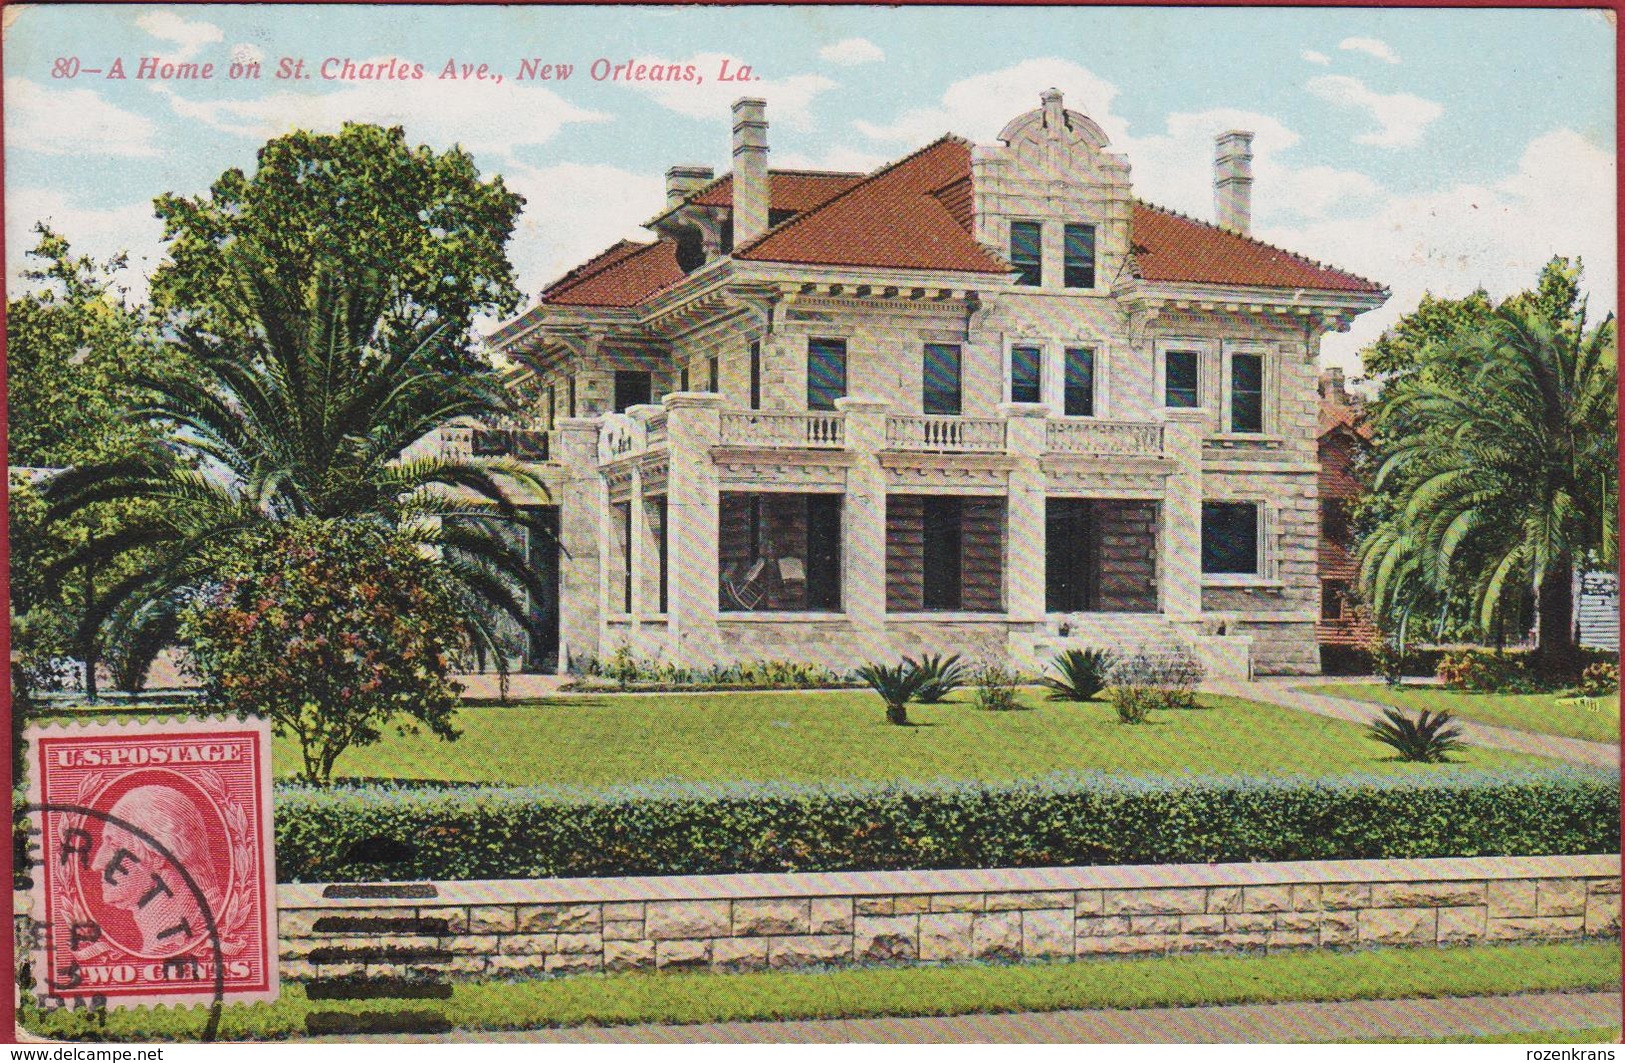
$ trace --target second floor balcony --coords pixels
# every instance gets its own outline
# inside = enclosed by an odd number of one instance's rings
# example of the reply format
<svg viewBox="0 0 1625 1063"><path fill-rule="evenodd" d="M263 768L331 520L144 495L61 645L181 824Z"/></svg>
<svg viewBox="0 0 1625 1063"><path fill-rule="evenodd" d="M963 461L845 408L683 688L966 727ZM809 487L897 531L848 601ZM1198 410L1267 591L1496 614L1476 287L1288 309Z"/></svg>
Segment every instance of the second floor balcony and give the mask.
<svg viewBox="0 0 1625 1063"><path fill-rule="evenodd" d="M716 448L762 451L870 451L878 453L999 456L1020 453L1090 457L1164 458L1165 452L1163 423L1052 416L1042 407L1014 404L1006 407L1006 416L992 418L888 413L883 403L842 399L837 411L752 410L723 408L713 395L694 395L716 419L705 443ZM668 446L670 410L652 405L605 417L600 436L599 461L606 463ZM1021 443L1011 425L1022 421Z"/></svg>

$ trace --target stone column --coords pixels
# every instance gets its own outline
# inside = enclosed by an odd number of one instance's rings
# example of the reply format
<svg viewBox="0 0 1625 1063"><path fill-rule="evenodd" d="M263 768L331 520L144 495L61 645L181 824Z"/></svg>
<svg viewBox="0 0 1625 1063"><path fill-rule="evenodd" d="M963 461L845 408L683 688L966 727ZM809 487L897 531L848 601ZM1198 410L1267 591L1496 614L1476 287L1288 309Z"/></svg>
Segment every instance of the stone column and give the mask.
<svg viewBox="0 0 1625 1063"><path fill-rule="evenodd" d="M1003 403L997 408L1006 421L1006 452L1016 462L1008 477L1005 558L1006 606L1008 623L1033 630L1044 621L1046 600L1046 483L1040 459L1047 448L1047 420L1051 411L1047 404Z"/></svg>
<svg viewBox="0 0 1625 1063"><path fill-rule="evenodd" d="M1158 578L1161 591L1160 605L1162 613L1173 622L1195 622L1201 615L1201 523L1203 492L1202 459L1202 435L1208 412L1194 409L1165 409L1160 412L1164 425L1163 440L1164 454L1175 468L1166 479L1161 511Z"/></svg>
<svg viewBox="0 0 1625 1063"><path fill-rule="evenodd" d="M658 599L653 581L658 575L657 544L652 541L652 532L646 518L643 470L635 466L628 500L630 519L630 533L628 539L628 563L632 593L631 607L628 611L632 619L631 627L634 645L639 644L640 621L658 612ZM648 419L663 409L658 404L642 404L628 407L626 415L637 422L646 434Z"/></svg>
<svg viewBox="0 0 1625 1063"><path fill-rule="evenodd" d="M602 559L606 554L601 532L607 497L598 469L598 446L601 421L595 418L565 418L557 421L552 441L554 459L564 470L558 502L560 551L559 568L560 668L565 668L569 659L601 654Z"/></svg>
<svg viewBox="0 0 1625 1063"><path fill-rule="evenodd" d="M718 604L718 531L719 481L710 451L720 440L720 414L724 401L722 396L706 392L675 392L664 397L661 404L666 408L669 460L667 499L668 637L674 664L690 667L716 664L722 652L717 636Z"/></svg>
<svg viewBox="0 0 1625 1063"><path fill-rule="evenodd" d="M845 417L845 442L853 461L848 470L843 512L843 558L842 608L854 630L854 643L868 648L876 660L888 656L886 632L886 477L877 455L886 446L886 417L891 405L888 401L857 397L841 397L834 404Z"/></svg>

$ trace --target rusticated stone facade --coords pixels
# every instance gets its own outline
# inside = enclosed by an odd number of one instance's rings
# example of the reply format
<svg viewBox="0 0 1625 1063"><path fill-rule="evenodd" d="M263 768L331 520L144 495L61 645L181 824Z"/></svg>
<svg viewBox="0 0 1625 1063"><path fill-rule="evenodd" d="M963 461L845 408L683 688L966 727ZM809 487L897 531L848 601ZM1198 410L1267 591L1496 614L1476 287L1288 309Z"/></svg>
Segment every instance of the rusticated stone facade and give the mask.
<svg viewBox="0 0 1625 1063"><path fill-rule="evenodd" d="M1129 165L1098 125L1052 90L983 146L948 137L868 175L767 170L711 180L705 167L674 167L651 244L620 243L560 280L490 338L533 396L535 429L549 432L560 512L560 661L619 651L690 667L778 656L839 669L922 651L996 660L1034 672L1060 650L1089 647L1153 655L1188 646L1217 676L1318 672L1316 366L1322 337L1387 299L1381 285L1249 239L1247 210L1219 209L1215 226L1137 201ZM1250 134L1230 130L1215 143L1215 202L1230 205L1248 155ZM735 159L766 157L766 104L749 97L736 102L734 131L757 137ZM736 248L734 212L755 219L765 197L769 229ZM1070 523L1046 517L1068 504L1085 504Z"/></svg>
<svg viewBox="0 0 1625 1063"><path fill-rule="evenodd" d="M284 886L279 890L282 973L285 978L422 975L474 978L529 977L603 971L744 971L872 963L1011 962L1192 952L1551 941L1618 935L1620 908L1617 856L1174 866L451 883L416 888L435 897L330 899L319 886Z"/></svg>

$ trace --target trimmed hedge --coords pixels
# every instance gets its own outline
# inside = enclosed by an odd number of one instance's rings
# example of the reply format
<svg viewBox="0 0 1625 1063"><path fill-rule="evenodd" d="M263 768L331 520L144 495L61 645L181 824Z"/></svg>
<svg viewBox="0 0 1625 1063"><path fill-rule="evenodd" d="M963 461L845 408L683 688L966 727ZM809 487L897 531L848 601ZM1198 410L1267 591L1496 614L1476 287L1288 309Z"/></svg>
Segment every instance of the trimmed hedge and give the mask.
<svg viewBox="0 0 1625 1063"><path fill-rule="evenodd" d="M436 880L957 868L1614 853L1620 848L1620 776L1609 771L1559 770L1317 779L1223 778L1127 779L1096 774L1056 777L1027 783L854 786L665 786L585 794L535 788L362 786L319 789L296 785L278 786L276 817L277 872L282 881Z"/></svg>

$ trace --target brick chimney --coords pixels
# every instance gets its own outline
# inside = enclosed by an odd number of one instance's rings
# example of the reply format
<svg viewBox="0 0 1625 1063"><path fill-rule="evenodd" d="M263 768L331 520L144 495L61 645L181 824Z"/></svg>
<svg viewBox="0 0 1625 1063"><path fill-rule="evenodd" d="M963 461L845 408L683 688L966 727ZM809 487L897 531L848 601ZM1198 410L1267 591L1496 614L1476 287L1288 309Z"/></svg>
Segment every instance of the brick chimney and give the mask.
<svg viewBox="0 0 1625 1063"><path fill-rule="evenodd" d="M666 170L666 192L668 209L676 206L714 180L714 170L710 167L694 165L675 165Z"/></svg>
<svg viewBox="0 0 1625 1063"><path fill-rule="evenodd" d="M757 98L741 98L732 104L733 120L733 208L732 213L733 245L739 248L764 232L768 226L769 210L769 187L767 129L764 100Z"/></svg>
<svg viewBox="0 0 1625 1063"><path fill-rule="evenodd" d="M1231 130L1218 135L1215 140L1214 189L1216 222L1220 227L1246 235L1250 234L1252 173L1252 131Z"/></svg>

